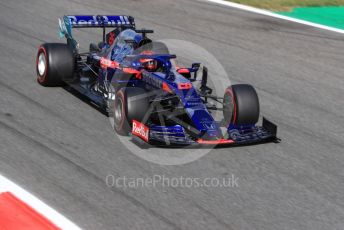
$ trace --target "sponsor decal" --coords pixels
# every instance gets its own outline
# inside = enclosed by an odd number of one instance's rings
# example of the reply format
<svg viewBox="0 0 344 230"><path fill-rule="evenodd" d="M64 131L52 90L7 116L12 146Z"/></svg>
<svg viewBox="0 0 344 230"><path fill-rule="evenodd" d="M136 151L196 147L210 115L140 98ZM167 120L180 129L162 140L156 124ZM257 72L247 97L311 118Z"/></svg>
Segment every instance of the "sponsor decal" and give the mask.
<svg viewBox="0 0 344 230"><path fill-rule="evenodd" d="M215 130L216 129L216 125L213 123L203 123L203 125L206 129L211 130Z"/></svg>
<svg viewBox="0 0 344 230"><path fill-rule="evenodd" d="M149 140L149 128L147 126L142 123L135 120L133 120L132 127L132 134L139 137L145 141L148 142Z"/></svg>
<svg viewBox="0 0 344 230"><path fill-rule="evenodd" d="M163 89L165 91L169 93L173 93L172 89L171 89L167 83L160 79L146 72L144 72L140 75L142 76L142 80L147 84L154 87L159 89Z"/></svg>
<svg viewBox="0 0 344 230"><path fill-rule="evenodd" d="M163 82L162 80L156 77L155 77L148 73L144 72L142 75L143 78L141 79L145 82L149 85L150 85L156 88L162 88Z"/></svg>
<svg viewBox="0 0 344 230"><path fill-rule="evenodd" d="M130 25L130 22L127 16L108 16L102 15L104 16L92 15L83 15L75 16L71 15L66 17L70 18L69 19L72 25L102 25L103 23L107 25Z"/></svg>
<svg viewBox="0 0 344 230"><path fill-rule="evenodd" d="M186 83L178 83L178 89L183 90L191 89L192 87L192 83L188 82L184 82Z"/></svg>

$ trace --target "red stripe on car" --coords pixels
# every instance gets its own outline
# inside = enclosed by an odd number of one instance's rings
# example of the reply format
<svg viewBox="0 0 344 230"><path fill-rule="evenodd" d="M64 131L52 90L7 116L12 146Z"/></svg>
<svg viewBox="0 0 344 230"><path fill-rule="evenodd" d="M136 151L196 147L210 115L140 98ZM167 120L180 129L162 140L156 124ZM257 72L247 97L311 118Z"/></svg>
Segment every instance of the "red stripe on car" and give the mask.
<svg viewBox="0 0 344 230"><path fill-rule="evenodd" d="M102 69L111 68L119 68L119 63L115 61L112 61L106 58L102 57L100 60L100 65Z"/></svg>
<svg viewBox="0 0 344 230"><path fill-rule="evenodd" d="M218 145L219 144L229 144L236 143L232 140L225 139L213 140L207 140L199 139L196 141L200 144Z"/></svg>

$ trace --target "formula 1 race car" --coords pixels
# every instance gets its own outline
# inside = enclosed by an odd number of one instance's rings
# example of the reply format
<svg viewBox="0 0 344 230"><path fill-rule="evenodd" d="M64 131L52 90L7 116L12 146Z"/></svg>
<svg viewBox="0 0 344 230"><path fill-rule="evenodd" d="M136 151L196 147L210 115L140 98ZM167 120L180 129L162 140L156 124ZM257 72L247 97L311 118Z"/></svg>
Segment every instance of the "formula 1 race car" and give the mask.
<svg viewBox="0 0 344 230"><path fill-rule="evenodd" d="M67 44L53 43L46 43L41 45L38 50L36 66L38 78L38 83L44 86L61 86L66 85L104 110L113 118L114 128L118 134L132 136L134 140L155 145L187 146L192 145L237 145L277 141L277 126L263 117L263 126L257 126L260 110L258 97L256 91L251 85L243 84L231 85L224 91L224 96L220 97L213 95L213 90L207 85L208 77L207 67L201 67L200 63L195 63L189 68L177 67L172 61L177 57L169 53L168 47L164 43L153 41L146 36L154 31L145 29L139 30L135 28L134 18L130 16L78 15L66 16L59 20L60 34L67 39ZM91 42L88 53L80 53L78 42L72 37L72 28L101 28L103 32L103 40L97 44ZM223 120L215 121L212 111L223 111ZM196 80L201 82L200 86L195 87ZM107 34L106 28L113 28ZM204 75L198 76L199 71Z"/></svg>

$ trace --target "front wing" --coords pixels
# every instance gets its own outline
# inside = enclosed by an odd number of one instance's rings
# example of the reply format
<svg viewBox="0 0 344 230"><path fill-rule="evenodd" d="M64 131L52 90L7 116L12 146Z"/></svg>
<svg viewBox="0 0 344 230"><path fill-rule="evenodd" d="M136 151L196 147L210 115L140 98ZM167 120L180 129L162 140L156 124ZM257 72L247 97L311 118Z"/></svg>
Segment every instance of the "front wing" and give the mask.
<svg viewBox="0 0 344 230"><path fill-rule="evenodd" d="M239 127L229 127L224 138L215 140L207 140L200 138L193 138L188 135L185 135L184 128L179 125L171 127L163 126L157 126L149 127L137 121L133 121L133 126L132 135L133 141L141 145L144 144L148 144L156 146L169 146L171 147L200 146L234 146L255 144L271 142L279 142L280 140L277 136L277 126L263 117L263 122L261 126Z"/></svg>

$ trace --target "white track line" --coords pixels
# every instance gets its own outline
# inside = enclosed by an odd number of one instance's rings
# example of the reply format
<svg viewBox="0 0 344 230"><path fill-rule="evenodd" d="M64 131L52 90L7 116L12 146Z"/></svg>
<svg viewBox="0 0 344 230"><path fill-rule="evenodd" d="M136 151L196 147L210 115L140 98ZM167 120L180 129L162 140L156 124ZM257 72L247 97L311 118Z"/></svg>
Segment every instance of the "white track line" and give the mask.
<svg viewBox="0 0 344 230"><path fill-rule="evenodd" d="M58 227L62 229L75 230L81 230L81 228L53 209L46 204L42 201L37 198L17 185L13 182L6 178L1 175L0 176L0 193L3 192L10 192L24 202L30 206L36 211L41 214L46 218L48 219Z"/></svg>
<svg viewBox="0 0 344 230"><path fill-rule="evenodd" d="M259 14L268 16L285 20L290 21L309 26L315 27L317 28L326 30L339 33L344 34L344 30L331 27L322 25L320 24L310 22L286 16L280 15L270 11L260 9L253 7L240 4L222 0L203 0L201 1L205 1L223 5L234 8Z"/></svg>

